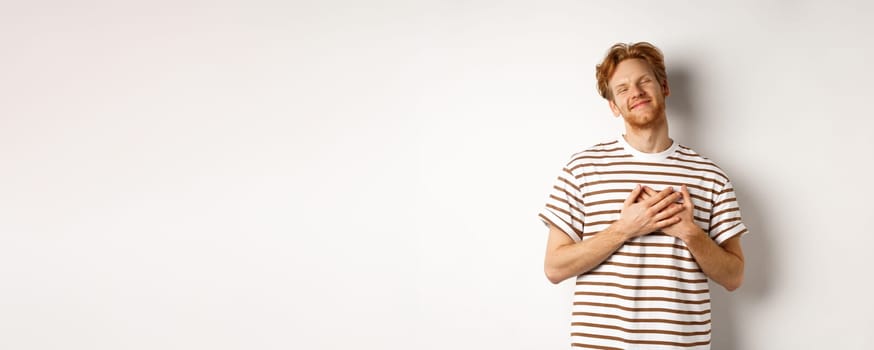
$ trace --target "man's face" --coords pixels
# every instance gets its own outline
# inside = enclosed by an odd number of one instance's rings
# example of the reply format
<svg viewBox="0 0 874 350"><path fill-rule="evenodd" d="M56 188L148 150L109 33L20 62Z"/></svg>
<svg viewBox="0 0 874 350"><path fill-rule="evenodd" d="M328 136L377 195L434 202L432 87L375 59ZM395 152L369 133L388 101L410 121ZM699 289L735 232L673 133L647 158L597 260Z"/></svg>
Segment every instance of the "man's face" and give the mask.
<svg viewBox="0 0 874 350"><path fill-rule="evenodd" d="M660 85L648 63L641 59L627 59L620 62L609 81L609 85L614 99L608 103L615 116L622 116L627 124L639 128L645 128L651 126L665 118L665 97L669 95L669 90L666 82L664 86Z"/></svg>

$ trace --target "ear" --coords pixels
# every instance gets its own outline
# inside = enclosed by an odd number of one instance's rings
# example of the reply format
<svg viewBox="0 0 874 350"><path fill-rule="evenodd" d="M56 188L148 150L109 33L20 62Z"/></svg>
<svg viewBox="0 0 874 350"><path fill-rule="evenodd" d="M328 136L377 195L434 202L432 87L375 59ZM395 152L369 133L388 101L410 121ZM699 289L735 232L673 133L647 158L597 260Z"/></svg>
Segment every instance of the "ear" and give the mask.
<svg viewBox="0 0 874 350"><path fill-rule="evenodd" d="M664 98L670 95L670 90L667 79L665 79L663 86L662 84Z"/></svg>
<svg viewBox="0 0 874 350"><path fill-rule="evenodd" d="M621 116L621 112L618 107L613 100L608 100L608 103L610 108L612 112L615 117L619 117Z"/></svg>

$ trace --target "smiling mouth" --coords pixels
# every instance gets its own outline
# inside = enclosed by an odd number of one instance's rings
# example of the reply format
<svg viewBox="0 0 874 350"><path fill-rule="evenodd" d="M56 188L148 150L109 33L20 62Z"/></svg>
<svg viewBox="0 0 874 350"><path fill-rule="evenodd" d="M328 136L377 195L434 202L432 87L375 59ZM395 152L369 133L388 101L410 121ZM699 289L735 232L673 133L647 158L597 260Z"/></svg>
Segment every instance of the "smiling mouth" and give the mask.
<svg viewBox="0 0 874 350"><path fill-rule="evenodd" d="M650 103L650 101L646 100L648 101L644 101L638 102L637 104L631 105L633 106L629 109L634 109L636 108L644 105Z"/></svg>

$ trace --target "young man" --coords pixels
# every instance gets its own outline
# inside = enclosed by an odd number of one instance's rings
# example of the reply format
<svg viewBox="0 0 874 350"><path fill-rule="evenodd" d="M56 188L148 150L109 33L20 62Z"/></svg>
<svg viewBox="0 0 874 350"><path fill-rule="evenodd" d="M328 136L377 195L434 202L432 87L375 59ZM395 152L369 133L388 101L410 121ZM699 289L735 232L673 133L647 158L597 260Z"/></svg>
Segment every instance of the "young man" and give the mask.
<svg viewBox="0 0 874 350"><path fill-rule="evenodd" d="M540 217L549 228L544 272L553 284L576 276L571 333L572 346L595 349L709 349L711 324L708 278L730 291L740 287L743 279L744 260L739 237L746 232L732 186L724 172L708 159L669 138L664 99L670 94L663 57L660 51L649 43L615 44L596 70L598 88L614 115L624 119L625 133L575 154L560 173Z"/></svg>

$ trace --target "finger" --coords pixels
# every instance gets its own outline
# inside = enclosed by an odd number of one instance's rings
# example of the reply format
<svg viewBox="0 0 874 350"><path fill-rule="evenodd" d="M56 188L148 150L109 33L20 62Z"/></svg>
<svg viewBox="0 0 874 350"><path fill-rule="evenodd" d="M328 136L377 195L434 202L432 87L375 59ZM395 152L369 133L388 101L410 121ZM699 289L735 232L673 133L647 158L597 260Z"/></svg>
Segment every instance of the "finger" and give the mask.
<svg viewBox="0 0 874 350"><path fill-rule="evenodd" d="M645 193L642 192L639 197L637 201L634 203L637 203L645 201L649 199L651 197Z"/></svg>
<svg viewBox="0 0 874 350"><path fill-rule="evenodd" d="M624 206L627 207L633 204L639 196L641 192L641 186L637 185L631 192L624 202Z"/></svg>
<svg viewBox="0 0 874 350"><path fill-rule="evenodd" d="M649 196L655 195L659 192L657 191L652 188L648 186L644 185L642 188L646 194L651 195Z"/></svg>
<svg viewBox="0 0 874 350"><path fill-rule="evenodd" d="M640 195L640 199L644 201L648 200L648 199L657 194L657 192L651 188L647 186L642 186L642 190L643 190Z"/></svg>
<svg viewBox="0 0 874 350"><path fill-rule="evenodd" d="M655 204L651 206L652 209L658 212L662 211L665 208L674 203L677 199L681 197L681 194L676 192L668 194L663 198Z"/></svg>
<svg viewBox="0 0 874 350"><path fill-rule="evenodd" d="M654 196L658 194L658 192L651 188L647 186L643 186L643 195L645 195L647 199L648 198Z"/></svg>
<svg viewBox="0 0 874 350"><path fill-rule="evenodd" d="M671 216L671 217L656 222L655 225L657 230L659 230L672 225L679 223L682 219L678 216Z"/></svg>
<svg viewBox="0 0 874 350"><path fill-rule="evenodd" d="M680 213L685 209L683 205L677 204L672 204L661 211L653 217L653 221L657 221L656 222L664 220L674 216Z"/></svg>
<svg viewBox="0 0 874 350"><path fill-rule="evenodd" d="M682 204L687 208L692 208L695 206L692 202L690 194L686 185L684 184L681 189L682 194L684 203Z"/></svg>
<svg viewBox="0 0 874 350"><path fill-rule="evenodd" d="M659 202L674 192L673 188L672 187L668 187L662 190L663 191L658 192L651 197L646 204L649 206L652 206Z"/></svg>

